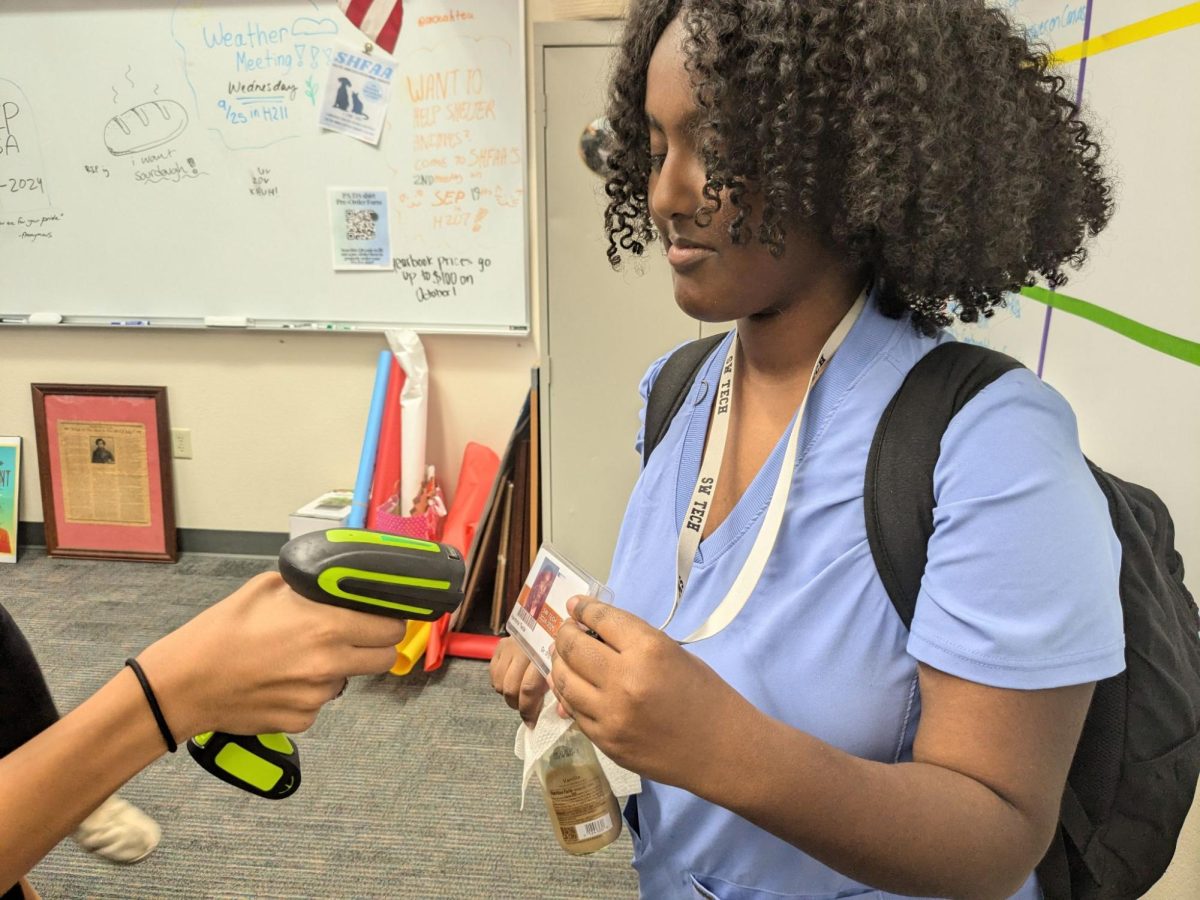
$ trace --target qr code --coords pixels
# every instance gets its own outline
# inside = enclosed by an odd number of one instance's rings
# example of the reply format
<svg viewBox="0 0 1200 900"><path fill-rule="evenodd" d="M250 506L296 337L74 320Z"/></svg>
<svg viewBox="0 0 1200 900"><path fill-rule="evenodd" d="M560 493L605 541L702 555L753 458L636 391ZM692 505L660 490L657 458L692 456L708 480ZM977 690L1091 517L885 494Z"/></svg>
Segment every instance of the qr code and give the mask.
<svg viewBox="0 0 1200 900"><path fill-rule="evenodd" d="M374 240L376 235L376 224L379 217L378 213L372 210L346 210L346 235L348 240Z"/></svg>

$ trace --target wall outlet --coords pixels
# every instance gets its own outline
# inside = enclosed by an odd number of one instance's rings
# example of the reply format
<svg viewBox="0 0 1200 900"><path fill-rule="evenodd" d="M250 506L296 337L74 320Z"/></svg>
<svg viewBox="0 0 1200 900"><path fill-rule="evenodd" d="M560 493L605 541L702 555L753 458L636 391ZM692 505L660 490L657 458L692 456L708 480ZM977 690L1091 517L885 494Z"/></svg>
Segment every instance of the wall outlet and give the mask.
<svg viewBox="0 0 1200 900"><path fill-rule="evenodd" d="M171 428L172 450L172 456L176 458L191 459L193 455L192 448L191 433L190 429L182 428Z"/></svg>

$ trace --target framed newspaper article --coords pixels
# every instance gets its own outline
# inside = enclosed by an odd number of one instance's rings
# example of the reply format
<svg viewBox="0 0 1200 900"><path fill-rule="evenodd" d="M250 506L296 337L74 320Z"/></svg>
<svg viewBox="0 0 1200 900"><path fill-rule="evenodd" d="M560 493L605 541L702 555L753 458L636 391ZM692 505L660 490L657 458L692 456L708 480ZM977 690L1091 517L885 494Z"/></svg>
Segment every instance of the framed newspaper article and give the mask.
<svg viewBox="0 0 1200 900"><path fill-rule="evenodd" d="M166 387L47 384L32 384L33 406L47 551L50 556L173 562L178 558L176 535Z"/></svg>

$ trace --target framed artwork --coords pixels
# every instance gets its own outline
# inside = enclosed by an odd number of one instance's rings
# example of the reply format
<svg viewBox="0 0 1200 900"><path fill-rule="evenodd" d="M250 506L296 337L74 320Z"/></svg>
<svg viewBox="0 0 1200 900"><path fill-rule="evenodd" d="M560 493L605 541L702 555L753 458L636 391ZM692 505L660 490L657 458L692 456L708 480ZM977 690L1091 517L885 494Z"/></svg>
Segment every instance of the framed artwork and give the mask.
<svg viewBox="0 0 1200 900"><path fill-rule="evenodd" d="M50 556L173 562L178 558L176 535L166 387L47 384L31 385L47 549Z"/></svg>
<svg viewBox="0 0 1200 900"><path fill-rule="evenodd" d="M19 504L21 454L21 436L0 436L0 563L14 563L17 558L18 510Z"/></svg>

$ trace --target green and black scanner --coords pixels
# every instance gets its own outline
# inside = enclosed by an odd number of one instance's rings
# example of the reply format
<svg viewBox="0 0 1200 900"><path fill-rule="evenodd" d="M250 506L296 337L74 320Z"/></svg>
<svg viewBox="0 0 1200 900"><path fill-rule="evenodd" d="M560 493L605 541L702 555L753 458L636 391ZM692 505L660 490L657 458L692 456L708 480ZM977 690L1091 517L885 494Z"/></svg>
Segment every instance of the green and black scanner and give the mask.
<svg viewBox="0 0 1200 900"><path fill-rule="evenodd" d="M333 529L300 536L287 543L280 552L279 567L283 579L294 591L312 600L355 610L400 618L432 621L457 609L462 600L464 565L461 555L455 548L440 543L357 529Z"/></svg>
<svg viewBox="0 0 1200 900"><path fill-rule="evenodd" d="M296 593L315 601L369 613L403 619L433 621L457 609L463 599L464 561L455 548L439 543L360 529L342 528L306 534L289 541L280 551L279 570L284 580ZM241 735L209 732L188 740L188 751L200 765L215 776L252 794L280 800L298 790L300 779L299 755L295 741L285 734Z"/></svg>
<svg viewBox="0 0 1200 900"><path fill-rule="evenodd" d="M288 735L281 733L258 735L236 735L219 732L209 732L190 739L187 744L190 754L202 767L225 782L257 795L272 799L282 799L294 793L300 785L300 769L298 747Z"/></svg>

